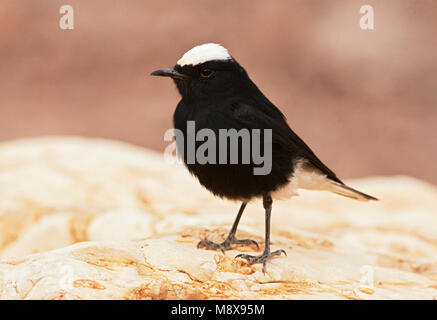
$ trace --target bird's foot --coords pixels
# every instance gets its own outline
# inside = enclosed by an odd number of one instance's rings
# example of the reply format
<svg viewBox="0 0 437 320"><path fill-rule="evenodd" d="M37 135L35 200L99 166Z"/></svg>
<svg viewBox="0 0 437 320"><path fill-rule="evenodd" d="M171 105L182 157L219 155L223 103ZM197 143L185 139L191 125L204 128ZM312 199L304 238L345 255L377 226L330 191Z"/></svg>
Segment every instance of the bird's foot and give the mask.
<svg viewBox="0 0 437 320"><path fill-rule="evenodd" d="M223 253L227 250L230 250L232 247L232 245L245 245L249 246L252 245L256 246L257 249L259 249L259 246L257 242L253 240L249 239L237 239L234 237L228 237L224 242L220 243L215 243L211 241L206 239L201 241L197 244L197 248L206 247L206 249L211 250L216 250L220 249Z"/></svg>
<svg viewBox="0 0 437 320"><path fill-rule="evenodd" d="M264 253L258 256L254 256L246 254L239 254L234 258L241 258L247 260L247 262L251 265L259 263L262 263L263 267L262 268L263 273L265 274L266 266L267 261L276 256L280 256L282 254L287 255L285 251L282 249L271 252L267 251L262 252Z"/></svg>

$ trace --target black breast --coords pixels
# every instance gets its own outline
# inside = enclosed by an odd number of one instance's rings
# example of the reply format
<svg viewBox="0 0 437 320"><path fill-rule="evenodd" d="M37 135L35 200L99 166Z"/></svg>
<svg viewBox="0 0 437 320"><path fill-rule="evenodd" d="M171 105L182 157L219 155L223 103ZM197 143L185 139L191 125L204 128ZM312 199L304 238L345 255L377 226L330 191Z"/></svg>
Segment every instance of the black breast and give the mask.
<svg viewBox="0 0 437 320"><path fill-rule="evenodd" d="M233 117L232 104L226 104L214 105L210 103L206 105L199 104L195 105L186 104L182 100L178 105L174 115L174 127L183 132L185 139L184 144L178 144L178 152L183 155L184 162L188 169L199 181L202 185L214 194L224 198L242 200L261 196L266 193L273 191L286 184L293 171L292 160L293 156L290 151L284 149L281 145L273 143L272 147L271 172L266 175L254 175L254 168L263 166L255 163L251 156L248 164L241 164L243 148L242 141L238 143L239 164L231 164L229 144L227 151L227 164L220 164L219 161L222 150L219 146L219 129L234 129L238 131L246 127ZM187 121L194 121L196 134L202 129L210 129L215 135L215 163L200 164L196 156L193 163L189 163L188 147L187 134ZM193 146L196 153L203 142L198 140ZM260 150L264 149L263 143L261 143Z"/></svg>

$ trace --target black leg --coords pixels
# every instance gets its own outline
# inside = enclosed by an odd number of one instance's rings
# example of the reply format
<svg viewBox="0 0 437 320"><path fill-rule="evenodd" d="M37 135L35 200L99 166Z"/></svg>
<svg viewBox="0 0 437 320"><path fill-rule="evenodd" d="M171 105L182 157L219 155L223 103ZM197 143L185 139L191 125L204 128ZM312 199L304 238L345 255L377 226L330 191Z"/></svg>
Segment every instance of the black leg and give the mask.
<svg viewBox="0 0 437 320"><path fill-rule="evenodd" d="M214 250L220 249L224 253L225 250L230 250L232 244L250 245L254 245L259 248L258 244L256 241L249 239L242 239L240 240L235 238L236 231L241 217L248 202L243 202L238 212L237 216L229 233L225 241L221 243L215 243L209 240L203 240L198 243L196 247L206 247L207 249Z"/></svg>
<svg viewBox="0 0 437 320"><path fill-rule="evenodd" d="M263 200L263 204L265 211L265 248L263 253L259 256L255 256L244 254L240 254L235 257L238 258L242 258L247 260L249 264L263 263L263 266L262 270L265 274L266 266L266 262L272 257L281 255L283 252L286 256L286 252L282 249L270 252L270 225L272 205L272 199L270 195L264 195Z"/></svg>

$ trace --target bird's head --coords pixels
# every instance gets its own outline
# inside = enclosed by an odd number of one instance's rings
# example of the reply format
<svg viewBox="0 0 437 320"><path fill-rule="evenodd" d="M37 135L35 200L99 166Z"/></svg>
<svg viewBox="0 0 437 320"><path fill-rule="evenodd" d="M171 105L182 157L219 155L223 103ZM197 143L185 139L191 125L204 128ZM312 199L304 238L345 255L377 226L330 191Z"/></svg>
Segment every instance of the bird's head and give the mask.
<svg viewBox="0 0 437 320"><path fill-rule="evenodd" d="M222 95L230 94L232 90L238 90L245 83L249 80L246 72L235 60L229 53L227 49L217 44L209 43L197 46L186 52L173 68L157 70L150 74L154 76L158 76L169 77L173 79L183 99L199 99L215 97Z"/></svg>

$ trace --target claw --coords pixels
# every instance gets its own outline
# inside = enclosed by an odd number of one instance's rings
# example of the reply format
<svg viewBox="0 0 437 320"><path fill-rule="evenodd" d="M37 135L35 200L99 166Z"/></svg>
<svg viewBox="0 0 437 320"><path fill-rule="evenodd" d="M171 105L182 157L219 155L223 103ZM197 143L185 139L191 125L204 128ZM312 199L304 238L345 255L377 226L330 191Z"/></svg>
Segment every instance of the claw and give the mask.
<svg viewBox="0 0 437 320"><path fill-rule="evenodd" d="M263 266L262 270L265 275L266 266L266 262L272 258L272 257L279 256L283 253L287 256L286 251L282 249L271 252L265 251L264 253L258 256L256 256L245 254L239 254L235 256L235 260L237 258L241 258L247 260L247 262L251 265L258 263L262 263L264 265Z"/></svg>
<svg viewBox="0 0 437 320"><path fill-rule="evenodd" d="M240 244L249 246L251 245L255 245L257 249L258 250L259 250L259 246L257 242L255 240L249 239L244 239L238 240L236 239L231 242L233 244Z"/></svg>
<svg viewBox="0 0 437 320"><path fill-rule="evenodd" d="M232 249L231 245L233 244L242 245L255 245L259 251L259 246L257 242L255 240L247 239L231 239L227 238L224 242L220 243L215 243L211 241L206 239L201 241L197 244L197 248L204 247L209 250L216 250L220 249L224 254L226 250L230 250Z"/></svg>
<svg viewBox="0 0 437 320"><path fill-rule="evenodd" d="M216 250L220 248L221 244L217 244L209 240L202 240L198 242L197 247L198 248L202 247L203 246L207 248L207 249Z"/></svg>

